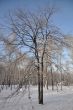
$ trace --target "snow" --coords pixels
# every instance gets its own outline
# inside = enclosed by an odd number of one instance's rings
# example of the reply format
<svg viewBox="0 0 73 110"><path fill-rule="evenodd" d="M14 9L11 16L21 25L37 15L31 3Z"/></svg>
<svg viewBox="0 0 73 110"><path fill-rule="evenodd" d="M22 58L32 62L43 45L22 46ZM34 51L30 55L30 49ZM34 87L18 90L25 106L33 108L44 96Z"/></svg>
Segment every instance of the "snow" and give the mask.
<svg viewBox="0 0 73 110"><path fill-rule="evenodd" d="M42 105L38 104L38 91L36 86L31 86L29 90L27 87L26 91L24 87L19 90L18 92L15 92L16 91L16 86L15 88L13 87L12 91L9 87L6 91L6 88L3 89L0 94L0 110L73 110L73 86L71 86L67 87L63 86L63 90L61 91L59 86L59 90L57 93L56 86L54 92L53 90L52 92L51 87L50 85L48 91L45 87L44 90L44 104ZM16 93L15 94L11 96L12 92L13 94L14 92ZM9 96L11 97L8 97Z"/></svg>

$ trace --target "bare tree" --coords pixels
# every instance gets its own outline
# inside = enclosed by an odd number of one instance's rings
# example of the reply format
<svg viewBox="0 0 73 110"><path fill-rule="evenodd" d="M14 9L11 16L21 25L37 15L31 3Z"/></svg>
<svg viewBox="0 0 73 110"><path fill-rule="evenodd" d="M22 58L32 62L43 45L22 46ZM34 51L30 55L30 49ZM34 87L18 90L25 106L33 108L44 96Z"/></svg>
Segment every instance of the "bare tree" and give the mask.
<svg viewBox="0 0 73 110"><path fill-rule="evenodd" d="M52 16L54 15L55 11L56 11L54 7L49 7L42 10L41 11L41 12L37 14L31 13L33 12L28 12L21 10L17 10L13 16L10 12L9 14L10 20L10 25L12 33L14 33L14 35L13 39L8 38L8 40L6 37L5 43L6 41L8 45L12 45L14 47L18 50L20 48L22 52L23 54L23 52L28 54L28 55L33 57L34 58L35 66L37 67L38 81L38 96L39 104L43 104L43 81L44 69L45 55L49 56L48 57L48 61L48 62L52 62L52 63L54 62L50 61L49 60L51 57L50 53L52 53L52 50L49 51L50 45L49 47L49 42L51 38L53 42L54 40L55 47L60 47L60 45L64 43L63 40L63 34L60 33L59 28L58 28L52 24L51 19L52 21Z"/></svg>

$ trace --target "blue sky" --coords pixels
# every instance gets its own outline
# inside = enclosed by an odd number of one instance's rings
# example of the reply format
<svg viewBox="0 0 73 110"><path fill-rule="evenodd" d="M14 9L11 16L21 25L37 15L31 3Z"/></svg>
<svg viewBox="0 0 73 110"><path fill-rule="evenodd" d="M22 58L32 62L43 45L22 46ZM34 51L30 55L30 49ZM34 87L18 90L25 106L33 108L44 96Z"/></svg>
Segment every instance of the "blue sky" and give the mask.
<svg viewBox="0 0 73 110"><path fill-rule="evenodd" d="M3 18L7 15L8 11L9 10L13 10L19 8L23 8L31 10L31 11L34 10L34 11L40 7L44 7L48 5L49 3L55 5L56 5L56 6L58 9L59 10L56 15L54 19L54 23L59 27L61 28L62 32L64 32L66 34L73 34L73 0L0 0L0 24L3 23L5 18Z"/></svg>
<svg viewBox="0 0 73 110"><path fill-rule="evenodd" d="M6 17L7 14L8 16L8 11L11 10L9 11L19 8L23 8L27 10L27 9L31 11L35 11L34 12L38 9L40 8L38 7L44 7L50 5L48 4L55 5L57 7L58 11L56 15L55 17L54 15L54 24L58 26L64 34L72 34L73 36L73 0L0 0L0 24L5 23L6 26L7 22L5 21ZM65 50L63 54L64 54L65 58L64 61L68 59L69 59L67 50ZM7 29L6 35L7 33L9 34Z"/></svg>

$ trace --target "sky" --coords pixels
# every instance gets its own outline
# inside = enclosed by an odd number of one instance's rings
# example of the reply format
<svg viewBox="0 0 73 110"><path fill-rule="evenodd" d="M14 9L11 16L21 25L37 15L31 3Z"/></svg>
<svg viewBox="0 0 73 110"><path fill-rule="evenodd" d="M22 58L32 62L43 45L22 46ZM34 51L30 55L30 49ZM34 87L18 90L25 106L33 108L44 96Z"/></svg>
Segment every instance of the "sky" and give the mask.
<svg viewBox="0 0 73 110"><path fill-rule="evenodd" d="M23 8L27 10L33 11L36 12L34 11L39 10L39 8L48 6L50 3L50 5L54 5L58 10L56 15L54 17L54 21L53 21L55 25L59 27L63 33L67 35L72 35L73 37L73 0L0 0L0 28L1 26L0 30L2 27L1 28L2 24L3 24L7 25L7 21L4 19L8 19L6 18L10 9L10 11L20 8L24 9ZM65 52L64 50L65 57L64 61L68 59L69 59L67 49ZM8 30L5 30L4 32L9 35Z"/></svg>
<svg viewBox="0 0 73 110"><path fill-rule="evenodd" d="M39 9L39 7L44 7L50 4L53 5L55 5L58 9L58 11L54 19L54 24L58 26L62 31L64 34L72 34L73 36L73 0L0 0L0 24L5 23L7 23L3 20L5 20L6 14L7 16L9 9L10 11L18 8L25 8L27 11L27 9L31 11L33 10L34 11L37 9Z"/></svg>

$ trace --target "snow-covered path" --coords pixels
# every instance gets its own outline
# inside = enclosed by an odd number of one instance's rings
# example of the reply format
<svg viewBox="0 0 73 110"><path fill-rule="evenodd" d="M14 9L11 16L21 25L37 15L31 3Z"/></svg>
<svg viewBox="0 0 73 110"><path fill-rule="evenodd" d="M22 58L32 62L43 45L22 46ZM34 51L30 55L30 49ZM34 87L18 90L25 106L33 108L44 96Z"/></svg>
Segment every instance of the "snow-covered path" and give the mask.
<svg viewBox="0 0 73 110"><path fill-rule="evenodd" d="M54 91L52 92L50 88L48 91L45 89L44 90L44 103L43 105L39 105L38 103L37 96L37 88L35 87L33 87L30 89L31 99L28 98L28 93L29 95L28 91L25 91L23 94L22 90L18 95L13 96L15 97L10 98L7 100L4 98L8 95L6 94L10 94L11 90L10 92L10 89L6 90L2 90L4 91L0 93L0 110L73 110L73 87L68 87L70 88L66 87L62 90L64 91L58 91L60 92Z"/></svg>

